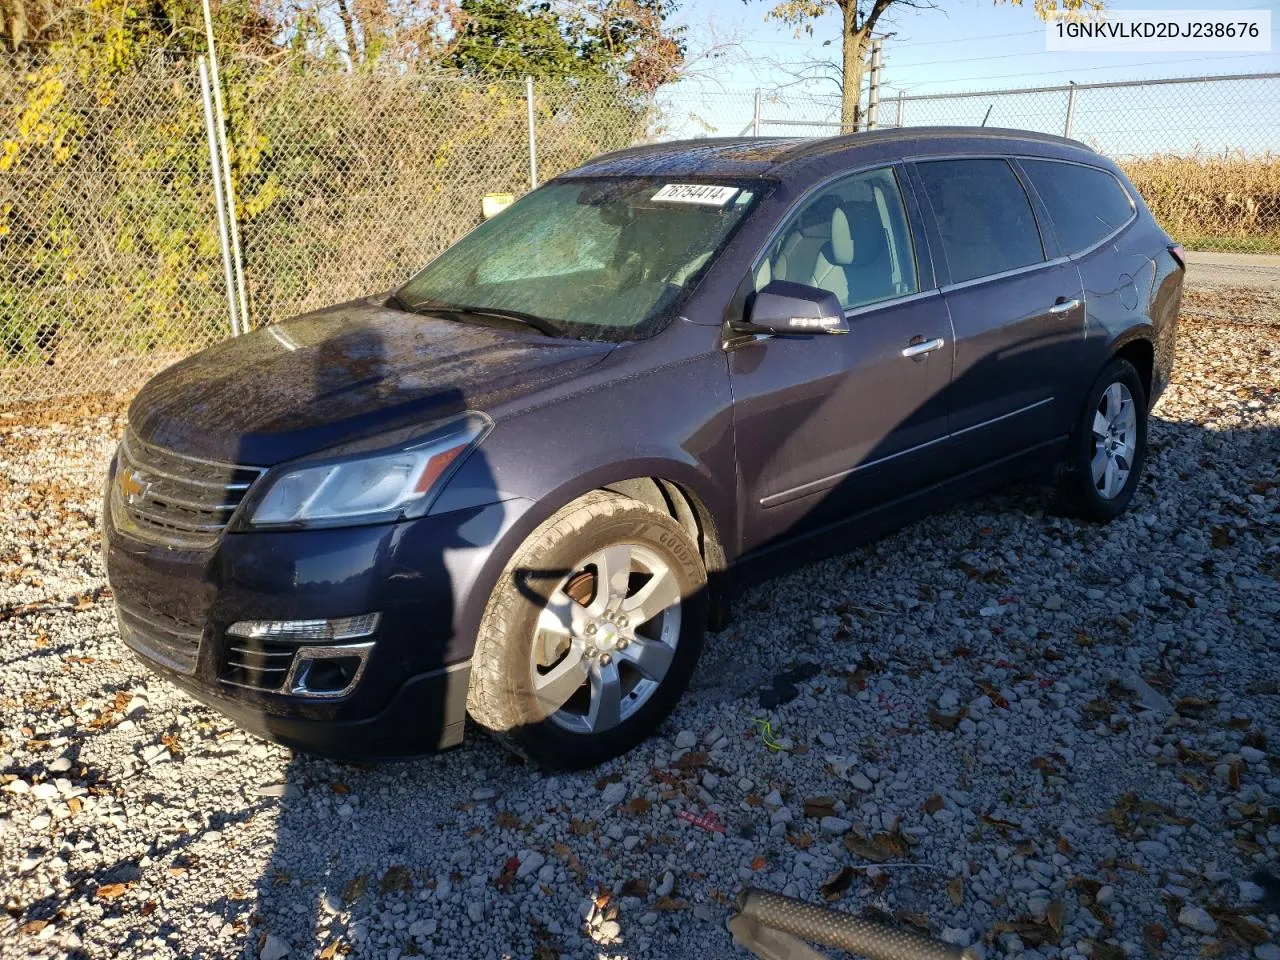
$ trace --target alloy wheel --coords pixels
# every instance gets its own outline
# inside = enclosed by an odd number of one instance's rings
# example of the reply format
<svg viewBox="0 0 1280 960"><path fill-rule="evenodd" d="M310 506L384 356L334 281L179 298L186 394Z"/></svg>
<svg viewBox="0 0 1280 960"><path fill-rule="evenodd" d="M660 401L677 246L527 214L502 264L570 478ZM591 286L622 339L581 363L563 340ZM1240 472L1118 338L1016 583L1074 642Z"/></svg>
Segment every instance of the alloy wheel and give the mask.
<svg viewBox="0 0 1280 960"><path fill-rule="evenodd" d="M1137 415L1133 395L1124 383L1116 381L1110 384L1103 393L1094 415L1092 428L1094 452L1090 465L1094 488L1103 499L1112 500L1124 490L1133 467L1138 436Z"/></svg>
<svg viewBox="0 0 1280 960"><path fill-rule="evenodd" d="M535 624L530 663L534 692L544 712L557 725L574 733L597 734L618 726L643 706L660 686L670 667L680 635L681 591L674 572L660 556L642 545L622 543L594 552L556 585Z"/></svg>

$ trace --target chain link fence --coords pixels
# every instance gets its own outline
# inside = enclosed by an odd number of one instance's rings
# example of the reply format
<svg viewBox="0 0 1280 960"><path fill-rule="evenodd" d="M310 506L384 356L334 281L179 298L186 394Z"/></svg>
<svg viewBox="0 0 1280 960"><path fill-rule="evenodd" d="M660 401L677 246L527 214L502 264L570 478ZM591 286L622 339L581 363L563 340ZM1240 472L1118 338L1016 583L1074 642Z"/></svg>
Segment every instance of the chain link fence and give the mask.
<svg viewBox="0 0 1280 960"><path fill-rule="evenodd" d="M597 154L647 140L695 136L823 136L839 131L839 102L797 91L692 93L678 85L649 98L573 83L483 82L442 73L356 73L230 56L222 70L249 328L394 286L477 222L485 193L519 193ZM136 389L153 372L231 333L210 156L198 73L190 60L160 59L107 75L48 53L0 54L0 402ZM1199 248L1280 251L1280 158L1265 152L1280 140L1280 73L1213 80L1098 85L883 99L878 125L983 124L1070 133L1119 158L1171 233Z"/></svg>
<svg viewBox="0 0 1280 960"><path fill-rule="evenodd" d="M874 121L880 127L937 125L1017 128L1072 137L1119 161L1164 227L1191 249L1280 254L1280 105L1280 73L1212 77L1100 83L931 95L901 95L881 100ZM805 97L786 92L760 95L757 126L765 135L828 136L840 131L838 97Z"/></svg>

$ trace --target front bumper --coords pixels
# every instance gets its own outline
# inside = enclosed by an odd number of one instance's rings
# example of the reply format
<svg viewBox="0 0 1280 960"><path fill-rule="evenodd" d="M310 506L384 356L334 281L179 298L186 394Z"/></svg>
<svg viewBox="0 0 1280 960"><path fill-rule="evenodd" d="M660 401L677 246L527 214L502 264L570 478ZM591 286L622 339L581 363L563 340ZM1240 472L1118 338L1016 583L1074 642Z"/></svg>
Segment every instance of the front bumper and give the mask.
<svg viewBox="0 0 1280 960"><path fill-rule="evenodd" d="M115 522L109 505L104 520L104 551L109 583L116 598L123 640L152 669L251 732L292 747L340 759L368 761L424 755L461 743L475 627L491 586L483 580L495 547L528 504L509 501L400 523L341 529L277 532L224 533L210 550L183 550L138 539ZM331 619L374 612L383 615L360 680L346 697L321 699L233 686L227 682L228 627L237 621Z"/></svg>

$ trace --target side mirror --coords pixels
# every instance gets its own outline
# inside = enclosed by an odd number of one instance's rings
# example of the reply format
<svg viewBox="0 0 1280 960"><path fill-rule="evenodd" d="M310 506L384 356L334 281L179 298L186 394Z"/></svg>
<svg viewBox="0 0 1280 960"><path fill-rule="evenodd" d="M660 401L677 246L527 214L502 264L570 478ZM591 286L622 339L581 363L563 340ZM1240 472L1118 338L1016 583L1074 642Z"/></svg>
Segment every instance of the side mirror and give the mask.
<svg viewBox="0 0 1280 960"><path fill-rule="evenodd" d="M849 332L843 309L837 297L831 292L803 284L780 280L773 280L751 298L747 306L745 320L750 332L766 332L783 335L845 334Z"/></svg>

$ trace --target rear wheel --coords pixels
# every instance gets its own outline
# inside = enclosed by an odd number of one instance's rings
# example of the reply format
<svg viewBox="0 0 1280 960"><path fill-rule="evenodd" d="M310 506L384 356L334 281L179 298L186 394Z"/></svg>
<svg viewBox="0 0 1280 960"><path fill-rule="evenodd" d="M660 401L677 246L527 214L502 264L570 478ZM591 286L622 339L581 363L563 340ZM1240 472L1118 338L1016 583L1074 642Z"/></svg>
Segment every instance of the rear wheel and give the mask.
<svg viewBox="0 0 1280 960"><path fill-rule="evenodd" d="M707 618L706 575L696 544L674 519L652 506L611 493L597 491L570 505L542 524L518 550L498 581L484 613L473 660L468 705L472 718L512 748L545 766L563 768L589 767L626 752L650 734L671 711L688 682L699 653Z"/></svg>
<svg viewBox="0 0 1280 960"><path fill-rule="evenodd" d="M1067 455L1057 482L1059 503L1069 512L1087 519L1106 523L1125 511L1135 494L1146 458L1147 444L1147 410L1146 395L1140 375L1127 360L1116 358L1108 363L1090 389L1080 419L1073 430Z"/></svg>

